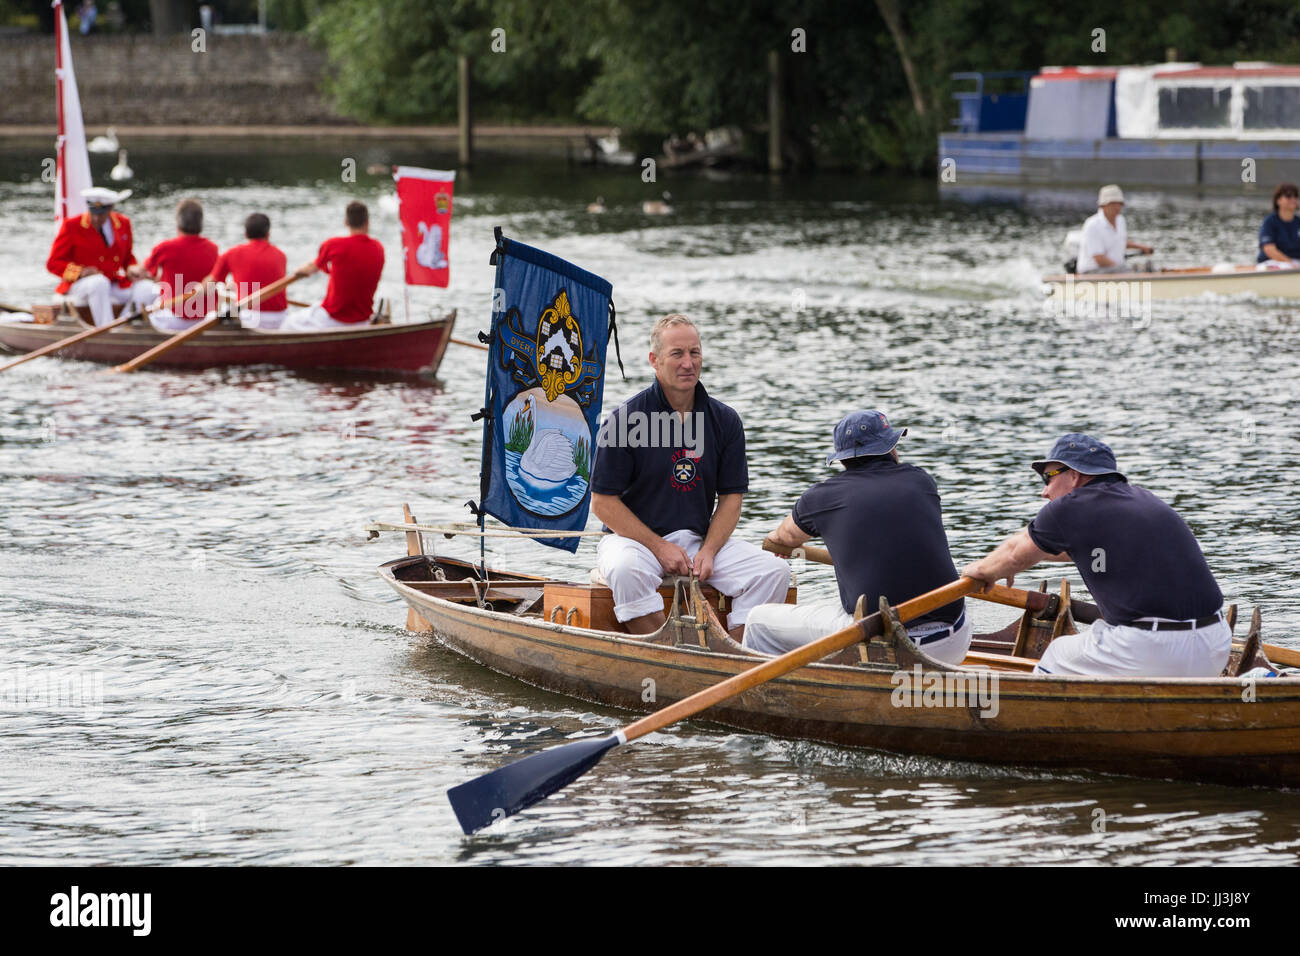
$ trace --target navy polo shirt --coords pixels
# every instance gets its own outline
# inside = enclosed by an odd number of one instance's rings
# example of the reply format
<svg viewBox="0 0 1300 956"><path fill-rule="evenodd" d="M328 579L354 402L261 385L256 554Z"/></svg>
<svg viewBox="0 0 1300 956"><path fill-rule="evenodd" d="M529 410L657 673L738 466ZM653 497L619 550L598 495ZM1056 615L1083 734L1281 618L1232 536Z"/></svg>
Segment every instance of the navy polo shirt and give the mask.
<svg viewBox="0 0 1300 956"><path fill-rule="evenodd" d="M1130 624L1146 616L1188 621L1209 616L1222 608L1223 596L1189 527L1171 507L1147 490L1129 484L1121 474L1104 475L1045 505L1027 527L1035 546L1051 554L1066 553L1072 559L1108 624Z"/></svg>
<svg viewBox="0 0 1300 956"><path fill-rule="evenodd" d="M949 551L937 488L929 474L919 467L882 457L846 470L807 489L792 509L793 520L805 533L823 538L833 558L842 607L852 614L859 596L866 594L868 614L877 610L882 595L895 605L959 579ZM953 625L964 610L963 599L909 622L909 626L933 621Z"/></svg>
<svg viewBox="0 0 1300 956"><path fill-rule="evenodd" d="M732 408L709 397L703 385L697 382L689 427L672 423L677 417L657 380L611 413L598 433L591 480L592 493L619 496L626 507L660 537L684 529L706 536L718 495L747 492L748 480L744 430L739 416Z"/></svg>
<svg viewBox="0 0 1300 956"><path fill-rule="evenodd" d="M1295 217L1289 222L1283 221L1277 213L1271 213L1263 222L1259 230L1258 237L1259 252L1257 258L1257 262L1267 261L1269 257L1264 254L1263 249L1264 245L1270 243L1275 244L1280 252L1292 258L1300 259L1300 217Z"/></svg>

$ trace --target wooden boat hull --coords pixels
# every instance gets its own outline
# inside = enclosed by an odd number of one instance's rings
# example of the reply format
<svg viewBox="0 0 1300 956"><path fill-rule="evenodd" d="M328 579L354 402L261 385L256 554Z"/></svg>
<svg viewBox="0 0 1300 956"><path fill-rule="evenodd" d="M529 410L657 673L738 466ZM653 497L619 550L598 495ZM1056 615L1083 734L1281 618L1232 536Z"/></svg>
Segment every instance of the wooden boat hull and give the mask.
<svg viewBox="0 0 1300 956"><path fill-rule="evenodd" d="M315 332L281 332L218 326L172 349L153 363L160 367L203 368L250 365L270 365L293 369L333 369L375 373L436 374L452 332L456 315L454 311L443 318L420 323L363 325L356 328ZM138 323L132 323L73 345L57 353L60 357L112 364L124 363L171 336ZM12 352L25 353L53 343L84 330L86 326L71 317L63 316L53 323L0 323L0 346Z"/></svg>
<svg viewBox="0 0 1300 956"><path fill-rule="evenodd" d="M951 695L952 704L927 705L924 697L902 692L906 682L924 686L919 674L896 664L849 666L819 662L712 707L705 719L742 730L908 754L1056 769L1083 769L1139 776L1279 787L1300 786L1300 678L1269 678L1247 684L1239 679L1125 679L1036 677L1012 672L985 672L984 694ZM378 572L431 627L438 641L491 669L553 692L635 711L653 711L754 666L759 658L683 644L657 643L608 632L591 631L441 599L419 590L419 580L430 575L429 559L419 556L386 563ZM924 679L944 678L944 665L932 661ZM979 670L947 671L971 682Z"/></svg>
<svg viewBox="0 0 1300 956"><path fill-rule="evenodd" d="M1300 298L1300 269L1256 271L1253 265L1236 266L1232 272L1213 272L1209 267L1152 272L1070 275L1048 275L1043 278L1048 298L1062 298L1067 303L1072 301L1078 306L1082 297L1093 296L1100 307L1109 299L1121 298L1126 301L1168 300L1195 297L1208 293L1219 295L1237 295L1249 293L1268 298Z"/></svg>

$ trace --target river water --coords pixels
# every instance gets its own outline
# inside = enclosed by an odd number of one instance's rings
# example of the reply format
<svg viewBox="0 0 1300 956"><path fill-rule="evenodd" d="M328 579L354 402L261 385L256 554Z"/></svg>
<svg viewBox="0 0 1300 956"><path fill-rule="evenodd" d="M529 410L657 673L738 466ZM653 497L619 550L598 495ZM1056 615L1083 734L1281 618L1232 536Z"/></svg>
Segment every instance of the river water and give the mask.
<svg viewBox="0 0 1300 956"><path fill-rule="evenodd" d="M405 611L373 571L405 550L400 535L369 542L361 529L370 519L399 520L404 501L426 523L467 519L463 502L477 495L482 353L451 347L436 385L263 370L103 374L93 365L42 358L0 376L0 528L1 767L0 862L348 864L551 863L913 863L1300 863L1300 823L1292 793L979 766L778 740L688 722L615 753L560 796L469 839L462 836L443 794L448 787L574 734L619 727L630 715L534 690L404 631ZM612 280L629 380L608 380L607 406L649 383L646 336L654 317L680 309L704 328L705 383L746 420L752 482L738 534L757 541L824 468L832 424L849 409L878 406L911 430L900 451L936 476L957 565L984 553L1036 512L1040 483L1027 466L1062 431L1085 428L1110 440L1127 474L1174 504L1194 528L1229 601L1262 608L1268 640L1300 644L1293 533L1300 506L1290 487L1300 459L1293 416L1300 308L1250 297L1158 304L1145 315L1101 319L1045 316L1037 277L1059 267L1058 242L1090 212L1091 193L948 193L925 182L831 177L775 182L759 177L673 179L673 216L643 217L638 206L666 185L643 185L637 172L571 169L559 161L491 160L458 181L449 290L413 289L412 314L458 308L461 337L487 325L493 225ZM364 197L390 257L381 292L404 308L395 213L379 204L384 181L363 171L373 161L441 165L415 147L301 148L246 154L238 144L178 148L140 142L130 152L137 194L125 204L141 251L170 234L174 202L192 192L206 203L209 235L224 246L239 240L244 215L261 208L292 263L310 259L320 239L340 231L345 201ZM1130 192L1129 228L1173 265L1248 258L1267 198ZM0 151L2 301L26 303L49 292L50 186L38 180L44 143ZM494 543L489 561L523 570L582 577L593 559L590 543L575 558L531 544ZM805 597L835 593L828 569L796 567ZM980 604L978 630L1003 625L1011 612ZM295 287L302 298L323 292L319 277ZM600 194L611 211L591 217L584 206ZM340 179L345 159L357 159L357 182ZM471 544L441 540L447 553L471 555ZM100 181L113 158L95 159Z"/></svg>

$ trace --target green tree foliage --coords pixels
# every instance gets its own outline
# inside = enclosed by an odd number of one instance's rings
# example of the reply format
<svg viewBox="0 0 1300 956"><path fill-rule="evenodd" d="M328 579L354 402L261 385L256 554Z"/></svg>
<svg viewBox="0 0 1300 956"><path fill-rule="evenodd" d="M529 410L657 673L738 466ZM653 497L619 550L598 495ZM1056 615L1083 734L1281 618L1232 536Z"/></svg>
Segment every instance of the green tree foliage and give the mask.
<svg viewBox="0 0 1300 956"><path fill-rule="evenodd" d="M512 120L548 118L572 119L574 106L590 67L573 54L575 46L544 7L523 2L470 0L430 3L425 0L334 0L312 22L311 32L323 42L336 69L328 85L343 111L371 121L448 122L456 118L459 55L473 56L476 111L481 118Z"/></svg>
<svg viewBox="0 0 1300 956"><path fill-rule="evenodd" d="M900 36L891 35L877 3L847 0L568 0L560 5L509 0L279 0L288 3L323 3L310 28L325 43L334 66L331 88L343 110L369 121L450 122L456 115L457 55L473 55L477 115L503 120L580 119L654 137L733 124L761 133L767 122L767 56L774 49L781 56L788 131L786 153L797 164L819 163L862 169L884 166L918 171L934 163L935 137L955 114L949 77L955 71L1035 69L1047 64L1108 66L1161 62L1172 47L1180 58L1220 64L1248 58L1300 63L1300 7L1291 0L1197 0L1152 6L1125 0L1095 0L1085 8L1030 0L910 0L888 4ZM918 111L904 74L900 42L911 63L923 109ZM495 29L505 30L506 52L492 52ZM802 31L806 52L793 50L795 29ZM1105 52L1094 50L1097 29L1105 30Z"/></svg>

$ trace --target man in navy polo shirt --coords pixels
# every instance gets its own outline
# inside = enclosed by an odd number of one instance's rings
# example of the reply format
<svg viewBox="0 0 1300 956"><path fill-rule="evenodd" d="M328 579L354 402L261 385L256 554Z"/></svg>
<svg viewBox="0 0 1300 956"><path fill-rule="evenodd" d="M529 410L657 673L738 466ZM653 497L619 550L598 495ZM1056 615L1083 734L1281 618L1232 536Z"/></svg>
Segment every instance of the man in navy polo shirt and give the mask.
<svg viewBox="0 0 1300 956"><path fill-rule="evenodd" d="M989 583L1005 577L1010 585L1015 574L1045 560L1073 561L1103 615L1087 632L1059 637L1049 645L1035 670L1037 674L1166 677L1219 677L1228 660L1232 634L1222 615L1222 594L1190 529L1174 510L1150 492L1126 482L1108 445L1083 433L1069 433L1058 439L1047 458L1031 463L1046 484L1041 496L1049 500L1026 528L1010 536L989 555L965 568L962 574Z"/></svg>
<svg viewBox="0 0 1300 956"><path fill-rule="evenodd" d="M598 434L591 481L593 513L614 533L602 539L597 554L599 571L613 592L615 616L631 634L653 633L665 624L662 598L656 593L664 574L693 574L734 599L727 625L735 639L741 640L746 619L753 606L785 599L790 576L785 561L733 537L748 481L743 425L736 411L709 396L699 381L703 358L698 330L690 318L675 313L658 320L652 330L650 358L656 382L612 412Z"/></svg>
<svg viewBox="0 0 1300 956"><path fill-rule="evenodd" d="M940 498L934 480L921 468L900 462L895 446L908 430L892 428L883 412L870 410L848 414L834 428L834 449L827 457L827 465L842 460L845 470L807 489L768 539L786 548L796 548L817 535L824 539L833 559L840 600L796 605L763 605L750 613L744 644L761 653L782 654L850 625L859 596L865 595L869 613L877 609L882 595L895 604L951 583L957 579L942 521ZM971 642L971 627L964 614L964 600L958 600L908 623L909 636L930 656L955 665L963 660Z"/></svg>

